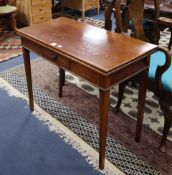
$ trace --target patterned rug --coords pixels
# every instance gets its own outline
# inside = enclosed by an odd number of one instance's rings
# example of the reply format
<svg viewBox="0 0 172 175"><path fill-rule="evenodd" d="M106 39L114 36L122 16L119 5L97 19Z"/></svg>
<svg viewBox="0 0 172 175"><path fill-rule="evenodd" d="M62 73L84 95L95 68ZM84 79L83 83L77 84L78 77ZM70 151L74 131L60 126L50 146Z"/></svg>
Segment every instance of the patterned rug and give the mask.
<svg viewBox="0 0 172 175"><path fill-rule="evenodd" d="M45 111L35 104L33 113L31 112L28 103L28 98L9 84L9 83L0 78L0 109L2 109L0 115L0 140L1 138L0 147L0 175L7 175L54 175L102 175L106 174L111 175L123 175L123 173L111 163L108 160L104 171L98 170L98 153L90 146L60 122Z"/></svg>
<svg viewBox="0 0 172 175"><path fill-rule="evenodd" d="M168 48L168 44L170 40L171 34L168 28L163 31L161 31L160 36L159 44L161 47L165 47Z"/></svg>
<svg viewBox="0 0 172 175"><path fill-rule="evenodd" d="M4 32L0 34L0 62L6 61L19 55L22 53L21 41L19 36L17 36L17 34L15 32L11 31L6 31L8 32Z"/></svg>
<svg viewBox="0 0 172 175"><path fill-rule="evenodd" d="M39 87L34 85L33 87L34 95L34 100L41 108L54 117L72 131L76 134L83 140L96 150L98 151L98 130L96 126L88 120L76 112L72 110L61 102L50 95ZM148 163L134 153L130 151L123 146L116 140L108 136L107 140L106 155L107 159L123 172L126 174L131 175L137 174L138 175L160 175L161 173L154 168ZM13 70L10 70L0 73L0 77L11 84L15 88L23 94L27 96L27 89L26 82L25 78L16 75ZM79 148L78 145L74 142L75 147L78 151ZM121 174L118 169L118 173L110 174L113 175L117 175ZM110 173L106 172L104 173L108 175ZM48 119L45 119L45 122L48 121Z"/></svg>
<svg viewBox="0 0 172 175"><path fill-rule="evenodd" d="M72 75L67 73L65 85L63 91L63 98L59 99L58 94L58 67L46 61L46 60L39 59L31 62L32 66L33 83L35 84L55 99L61 102L67 106L73 111L74 111L79 115L93 124L98 128L99 124L98 110L99 101L96 95L91 95L90 93L94 92L95 88L91 86L87 83L81 79L77 79L76 77ZM158 149L161 137L161 136L156 133L151 131L148 127L144 125L142 132L141 142L136 143L134 139L136 122L134 120L120 112L118 114L113 112L113 107L109 112L109 136L116 141L145 161L152 165L155 168L165 174L171 175L172 171L172 142L168 141L167 143L168 147L168 153L162 154ZM19 78L25 78L24 66L22 65L6 72L1 75L4 79L16 86L18 83L20 84ZM115 103L114 97L116 92L112 94L111 105ZM92 132L87 132L85 131L88 136L92 138ZM132 86L128 86L127 90L128 92L130 88L133 92ZM80 132L80 128L76 127L77 132L78 132L82 135ZM47 102L50 108L54 108L49 102ZM124 160L129 158L124 154ZM113 156L114 155L110 155L112 159L108 159L113 161ZM73 80L76 84L71 83ZM123 152L121 152L120 157L122 156ZM23 87L23 83L19 86ZM126 96L129 94L132 95L129 92ZM133 95L137 97L137 94ZM42 100L40 103L44 103ZM89 138L84 138L87 140ZM61 109L57 109L58 111Z"/></svg>
<svg viewBox="0 0 172 175"><path fill-rule="evenodd" d="M145 110L143 124L147 127L151 129L161 135L163 131L164 119L164 117L159 105L157 98L154 94L154 93L148 90L147 89L146 99ZM138 87L133 87L130 83L126 88L123 99L121 107L121 111L126 115L129 116L135 120L136 120L137 113L138 93ZM72 83L86 92L97 97L99 97L99 92L98 88L72 74L68 72L67 72L66 76L66 80L71 83ZM118 86L115 86L111 88L110 99L111 97L111 106L113 109L116 105L117 100L118 96ZM172 141L172 125L169 133L168 138L168 139Z"/></svg>

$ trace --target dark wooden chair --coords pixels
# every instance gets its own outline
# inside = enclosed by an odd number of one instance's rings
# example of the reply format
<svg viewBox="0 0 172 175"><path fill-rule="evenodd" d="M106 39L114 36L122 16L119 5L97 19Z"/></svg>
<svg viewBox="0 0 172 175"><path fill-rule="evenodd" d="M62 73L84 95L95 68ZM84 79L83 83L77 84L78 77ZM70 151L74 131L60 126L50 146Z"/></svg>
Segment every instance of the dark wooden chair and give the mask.
<svg viewBox="0 0 172 175"><path fill-rule="evenodd" d="M170 50L172 45L172 20L171 16L163 14L164 13L160 12L160 6L163 4L161 4L159 0L150 0L146 3L151 3L150 5L154 5L154 10L150 9L148 4L147 5L147 9L146 7L144 11L144 20L147 16L149 21L148 24L152 23L152 25L146 25L153 28L152 32L149 31L147 32L153 36L152 39L150 36L150 41L156 43L157 45L159 40L160 34L159 30L163 30L168 27L171 34L170 40L168 45L168 49ZM172 8L172 2L167 2L162 5L167 8Z"/></svg>
<svg viewBox="0 0 172 175"><path fill-rule="evenodd" d="M172 71L171 56L168 50L164 48L159 47L159 51L158 51L151 55L150 60L150 66L148 74L148 87L156 94L159 99L159 103L164 115L165 120L163 134L160 145L160 150L165 153L166 149L166 141L169 130L171 125L172 119ZM141 40L148 41L148 37L145 34L143 25L144 11L144 0L128 0L126 6L122 9L125 11L121 12L120 0L112 0L108 7L106 8L105 13L105 28L110 31L112 26L112 22L111 18L113 13L116 20L116 32L125 33L128 25L131 20L132 28L131 36ZM133 78L127 80L119 85L118 101L116 107L117 112L119 111L126 84L130 81L134 81L138 79L140 75L138 75ZM143 119L137 120L137 129L138 133L136 133L136 141L140 140L142 125ZM155 4L158 4L158 0L154 0ZM159 9L155 9L155 12L158 12ZM122 19L125 15L125 20L123 21ZM154 24L159 25L156 21ZM156 8L159 6L154 6ZM132 50L132 45L131 48Z"/></svg>
<svg viewBox="0 0 172 175"><path fill-rule="evenodd" d="M153 16L155 17L155 21L160 25L158 25L160 30L168 27L171 34L170 40L168 45L168 49L170 50L172 45L172 16L170 15L166 15L162 13L160 13L160 5L161 5L159 0L158 1L152 0L153 1L154 1L155 6L155 10L156 10ZM172 9L172 2L168 1L170 2L167 2L163 4L164 6L165 7L170 9L171 7ZM159 36L159 34L158 36L157 38L160 39L158 38ZM160 33L156 33L158 34Z"/></svg>
<svg viewBox="0 0 172 175"><path fill-rule="evenodd" d="M10 0L8 1L6 0L1 4L0 9L0 31L1 31L11 28L13 30L17 29L16 28L16 22L15 17L17 10L16 6L15 8L16 0Z"/></svg>

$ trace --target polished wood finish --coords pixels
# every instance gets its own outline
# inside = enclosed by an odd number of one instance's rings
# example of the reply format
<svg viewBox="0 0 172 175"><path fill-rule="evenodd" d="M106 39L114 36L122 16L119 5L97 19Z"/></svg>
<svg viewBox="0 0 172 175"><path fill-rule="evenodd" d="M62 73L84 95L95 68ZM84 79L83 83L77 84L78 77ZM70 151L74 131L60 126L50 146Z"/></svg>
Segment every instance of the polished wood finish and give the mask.
<svg viewBox="0 0 172 175"><path fill-rule="evenodd" d="M63 10L63 8L66 7L73 9L75 9L81 11L82 15L82 20L84 20L85 16L85 12L88 10L93 9L97 9L97 16L99 13L99 0L62 0L61 4L62 8L62 12Z"/></svg>
<svg viewBox="0 0 172 175"><path fill-rule="evenodd" d="M149 82L149 89L153 90L155 93L159 98L159 102L162 110L164 114L165 121L164 126L163 136L162 137L160 146L160 150L164 152L166 151L166 141L170 126L172 122L172 101L170 97L172 96L169 92L164 91L164 90L161 85L161 77L163 73L167 70L171 63L171 56L169 52L164 48L159 47L159 51L160 50L165 53L166 57L166 61L164 65L157 68L154 85L152 82ZM148 39L144 33L142 21L143 21L144 5L144 0L128 0L127 5L126 3L126 9L125 13L127 14L127 22L132 19L132 24L133 24L132 28L134 29L131 36L132 36L141 40L147 41ZM121 15L120 11L118 10L120 7L116 8L117 6L121 6L120 1L116 0L113 0L106 9L105 16L105 25L106 29L111 30L112 23L111 16L114 12L116 17L117 16L116 24L118 29L121 29L117 32L124 33L125 31L125 26L121 28L122 22L121 18L117 17ZM118 101L115 109L118 113L121 104L126 84L130 81L140 80L140 76L136 76L131 79L129 79L119 85L119 88ZM140 117L141 118L137 118L136 135L136 141L139 141L141 132L142 124L143 119ZM142 98L142 94L140 94L141 102L142 103L143 102L144 104L144 98L145 94L144 93ZM154 0L155 1L158 5L158 0ZM147 81L145 80L141 83L140 81L141 84ZM137 116L142 116L142 114L140 115ZM137 11L134 10L137 9ZM146 78L141 78L144 79ZM137 110L140 111L142 110Z"/></svg>
<svg viewBox="0 0 172 175"><path fill-rule="evenodd" d="M47 21L51 19L52 19L52 12L51 5L52 7L51 0L17 0L16 3L18 9L17 18L18 22L21 24L30 25Z"/></svg>
<svg viewBox="0 0 172 175"><path fill-rule="evenodd" d="M111 86L124 80L138 73L147 71L149 65L147 58L150 54L156 51L157 46L138 40L114 33L86 24L77 22L73 20L62 17L51 21L35 25L17 30L17 32L21 37L22 44L25 53L27 49L32 51L43 57L52 63L60 67L60 80L61 88L64 84L64 74L63 70L68 70L85 79L99 88L100 94L100 111L99 115L100 119L100 124L99 156L99 165L100 169L104 168L105 151L107 130L108 126L109 93ZM138 115L144 114L141 110L144 106L144 96L143 94L139 107ZM146 89L141 84L139 91L145 94ZM27 78L31 76L30 68L26 70ZM31 81L28 81L28 90L31 91ZM25 67L30 67L29 62L30 61L25 61ZM24 53L24 59L27 60L30 58ZM33 101L33 100L30 94L30 100ZM142 118L142 116L137 117ZM60 92L61 96L62 92Z"/></svg>

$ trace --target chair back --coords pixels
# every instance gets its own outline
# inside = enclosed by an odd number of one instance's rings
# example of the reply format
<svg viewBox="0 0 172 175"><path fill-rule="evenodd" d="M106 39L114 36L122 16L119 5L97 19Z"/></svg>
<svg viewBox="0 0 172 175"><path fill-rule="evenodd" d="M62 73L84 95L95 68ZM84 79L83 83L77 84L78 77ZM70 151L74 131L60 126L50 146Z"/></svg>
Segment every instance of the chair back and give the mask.
<svg viewBox="0 0 172 175"><path fill-rule="evenodd" d="M155 9L154 12L152 19L150 19L144 18L144 6L145 0L128 0L126 1L126 5L122 6L121 5L120 0L112 0L108 7L105 10L105 29L110 30L112 30L112 22L111 18L113 13L115 18L116 24L116 29L115 31L119 33L127 33L128 29L130 28L132 32L131 35L136 38L141 40L148 41L149 41L149 35L148 37L145 33L143 24L147 21L151 21L153 25L153 29L152 29L155 34L154 39L156 40L154 43L158 44L157 43L157 40L159 40L159 30L158 23L157 19L158 19L160 15L159 4L159 0L153 0L154 8Z"/></svg>
<svg viewBox="0 0 172 175"><path fill-rule="evenodd" d="M144 8L144 0L128 0L127 4L128 12L130 20L131 20L134 32L134 37L140 39L140 40L144 40L146 41L147 39L144 32L143 26L143 22Z"/></svg>

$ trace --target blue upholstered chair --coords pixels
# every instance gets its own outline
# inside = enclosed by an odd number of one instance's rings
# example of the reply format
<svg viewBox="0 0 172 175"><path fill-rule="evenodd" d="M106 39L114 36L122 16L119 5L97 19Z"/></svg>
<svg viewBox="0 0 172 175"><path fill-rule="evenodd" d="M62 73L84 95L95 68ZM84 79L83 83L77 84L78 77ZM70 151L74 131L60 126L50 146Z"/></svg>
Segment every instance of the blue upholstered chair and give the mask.
<svg viewBox="0 0 172 175"><path fill-rule="evenodd" d="M164 115L165 120L164 125L163 135L161 140L160 149L162 152L166 152L166 141L169 130L171 125L172 119L172 73L171 54L167 49L163 48L159 48L159 50L150 56L150 65L148 75L148 85L151 90L156 94L159 99L159 103ZM132 36L138 39L148 41L144 31L143 24L144 2L144 0L128 0L125 10L125 21L132 21ZM112 0L106 9L105 14L105 27L107 30L111 30L112 22L111 18L113 13L115 14L116 26L116 31L123 34L126 29L126 25L125 25L124 29L122 24L126 24L127 23L122 23L121 7L120 0ZM116 107L116 111L119 111L120 106L122 101L122 99L126 84L130 81L135 81L139 76L138 74L136 77L127 80L119 85L119 89L118 100ZM136 141L140 141L141 132L140 128L140 133L136 133ZM154 0L156 5L158 0ZM142 121L136 123L142 122Z"/></svg>

